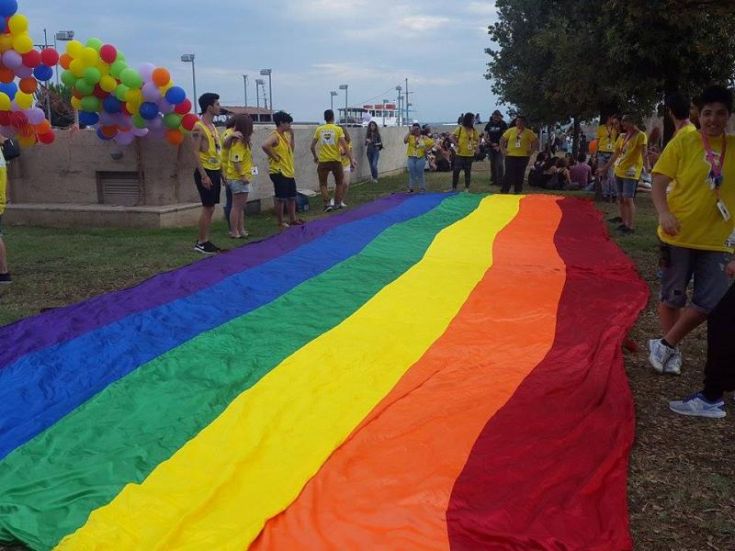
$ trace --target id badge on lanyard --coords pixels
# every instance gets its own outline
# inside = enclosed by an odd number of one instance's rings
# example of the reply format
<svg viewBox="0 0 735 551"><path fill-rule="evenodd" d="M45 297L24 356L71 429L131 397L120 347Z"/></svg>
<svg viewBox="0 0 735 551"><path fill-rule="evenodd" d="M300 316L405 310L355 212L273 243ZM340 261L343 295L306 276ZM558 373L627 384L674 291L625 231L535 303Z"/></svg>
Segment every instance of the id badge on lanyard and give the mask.
<svg viewBox="0 0 735 551"><path fill-rule="evenodd" d="M519 132L521 133L517 133L515 144L515 148L519 150L522 146L522 137L523 131Z"/></svg>
<svg viewBox="0 0 735 551"><path fill-rule="evenodd" d="M715 154L711 147L706 134L702 132L701 134L704 149L707 160L710 165L710 171L708 175L707 180L711 190L715 193L717 209L724 220L729 221L732 216L727 207L720 197L720 189L723 183L723 168L725 160L727 148L727 136L723 134L723 146L718 160L715 158Z"/></svg>

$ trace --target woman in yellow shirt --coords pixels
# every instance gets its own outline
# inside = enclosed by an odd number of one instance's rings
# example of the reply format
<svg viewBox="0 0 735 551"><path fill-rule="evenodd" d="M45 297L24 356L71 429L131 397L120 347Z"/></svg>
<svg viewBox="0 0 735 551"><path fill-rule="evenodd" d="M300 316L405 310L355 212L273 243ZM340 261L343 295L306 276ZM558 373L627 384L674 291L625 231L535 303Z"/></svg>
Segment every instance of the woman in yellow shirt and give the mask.
<svg viewBox="0 0 735 551"><path fill-rule="evenodd" d="M476 154L479 150L480 144L480 136L478 132L474 127L475 117L472 113L467 113L463 116L461 125L454 131L450 138L457 149L453 169L452 188L453 192L457 190L460 172L464 170L465 190L468 193L471 183L471 175L472 165Z"/></svg>
<svg viewBox="0 0 735 551"><path fill-rule="evenodd" d="M417 123L413 123L409 133L404 137L404 143L407 144L407 165L409 177L409 192L413 192L416 186L421 192L426 191L426 187L424 174L426 163L426 153L434 146L434 140L422 134L421 126Z"/></svg>
<svg viewBox="0 0 735 551"><path fill-rule="evenodd" d="M230 231L230 237L237 239L247 237L248 233L244 228L245 208L251 187L250 183L253 173L253 167L251 145L251 139L253 132L253 122L250 116L246 114L241 114L234 117L232 123L232 140L226 149L225 166L225 175L228 188L232 196L232 206L229 217Z"/></svg>
<svg viewBox="0 0 735 551"><path fill-rule="evenodd" d="M597 162L598 166L603 166L607 164L615 152L615 145L620 132L620 122L617 115L612 114L607 117L604 125L602 124L598 127L596 135L597 139ZM604 198L612 200L617 196L615 179L611 166L607 172L599 176L600 185L600 189Z"/></svg>
<svg viewBox="0 0 735 551"><path fill-rule="evenodd" d="M342 167L343 167L343 190L340 204L334 207L338 209L347 207L347 205L344 201L347 195L351 181L351 176L353 169L353 148L350 135L345 127L340 125L344 133L344 138L347 148L340 151Z"/></svg>
<svg viewBox="0 0 735 551"><path fill-rule="evenodd" d="M522 193L526 169L531 156L538 148L539 141L537 136L531 129L527 128L525 116L519 115L515 121L515 125L507 129L501 138L500 146L505 158L505 177L502 188L500 193L509 193L512 187L515 194Z"/></svg>

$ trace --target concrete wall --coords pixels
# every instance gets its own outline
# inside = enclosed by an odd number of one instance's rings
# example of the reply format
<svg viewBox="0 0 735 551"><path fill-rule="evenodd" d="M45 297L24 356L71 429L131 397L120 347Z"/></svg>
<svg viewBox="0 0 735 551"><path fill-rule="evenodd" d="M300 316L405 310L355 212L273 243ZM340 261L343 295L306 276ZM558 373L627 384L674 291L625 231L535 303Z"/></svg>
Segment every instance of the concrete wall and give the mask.
<svg viewBox="0 0 735 551"><path fill-rule="evenodd" d="M55 142L48 146L37 146L24 152L18 160L11 163L9 183L10 202L16 204L98 204L97 171L142 171L145 177L139 206L157 206L198 202L198 196L192 178L194 164L191 144L188 138L179 148L163 142L144 140L126 147L99 140L92 130L59 131ZM296 177L299 188L317 190L318 186L315 167L309 148L315 126L294 127L296 142ZM385 147L381 154L380 173L389 173L405 168L405 147L403 140L407 128L383 128L381 133ZM254 160L260 173L254 180L254 190L249 199L269 199L272 195L272 185L268 176L266 157L260 147L273 128L258 126L253 137ZM365 128L349 128L349 133L353 141L354 154L359 163L353 182L370 178L364 142ZM122 157L115 161L111 155L116 152L122 152Z"/></svg>

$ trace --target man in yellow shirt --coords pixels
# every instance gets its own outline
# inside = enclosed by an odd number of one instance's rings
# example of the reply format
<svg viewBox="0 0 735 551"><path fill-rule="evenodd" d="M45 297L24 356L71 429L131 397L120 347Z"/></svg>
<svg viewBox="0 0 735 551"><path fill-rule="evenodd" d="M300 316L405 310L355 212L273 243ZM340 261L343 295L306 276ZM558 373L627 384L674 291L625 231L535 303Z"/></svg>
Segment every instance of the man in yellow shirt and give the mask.
<svg viewBox="0 0 735 551"><path fill-rule="evenodd" d="M7 199L7 167L1 148L0 150L0 285L10 284L12 281L7 262L7 255L2 232L2 216L5 210ZM7 140L4 136L0 135L0 146Z"/></svg>
<svg viewBox="0 0 735 551"><path fill-rule="evenodd" d="M602 177L613 165L617 191L618 205L622 222L618 229L624 234L634 233L635 207L634 200L638 184L644 165L647 165L646 156L647 137L645 133L638 129L632 116L626 115L621 118L622 133L618 138L615 147L615 152L605 165L598 169L598 176Z"/></svg>
<svg viewBox="0 0 735 551"><path fill-rule="evenodd" d="M596 136L597 140L597 156L598 166L604 166L610 161L615 151L615 144L618 138L620 121L618 115L612 114L607 116L605 124L600 124L597 130ZM603 197L613 199L616 195L615 177L611 167L606 173L599 176L600 188Z"/></svg>
<svg viewBox="0 0 735 551"><path fill-rule="evenodd" d="M690 121L691 101L688 96L680 92L675 92L666 96L664 104L666 108L667 114L674 126L674 132L671 139L679 137L688 133L697 131L696 126ZM648 151L649 164L654 164L660 156L660 152L653 144Z"/></svg>
<svg viewBox="0 0 735 551"><path fill-rule="evenodd" d="M461 125L451 134L450 139L456 148L456 153L453 168L452 191L456 191L458 185L460 172L464 170L465 192L469 192L471 181L471 176L472 166L475 156L479 152L480 142L480 136L478 132L474 127L475 121L475 116L471 113L466 113L462 118Z"/></svg>
<svg viewBox="0 0 735 551"><path fill-rule="evenodd" d="M521 194L526 170L530 157L538 148L538 138L534 132L526 126L526 118L522 114L516 117L515 125L505 131L500 141L500 145L505 161L505 179L500 193L509 193L512 185L515 194Z"/></svg>
<svg viewBox="0 0 735 551"><path fill-rule="evenodd" d="M274 203L279 227L286 228L290 225L303 225L304 221L296 217L296 204L297 190L295 176L294 149L295 143L293 130L291 129L292 117L287 113L280 111L273 114L273 121L276 125L276 128L261 147L268 157L269 169L269 175L274 186ZM289 223L284 222L284 209L289 213Z"/></svg>
<svg viewBox="0 0 735 551"><path fill-rule="evenodd" d="M317 127L310 147L314 160L317 165L317 171L323 203L323 211L328 212L336 208L342 208L344 189L344 173L342 161L342 153L345 152L350 161L350 167L354 168L355 163L346 141L343 129L334 123L334 111L328 108L324 113L325 124ZM335 182L335 197L330 201L328 186L328 177L331 172L334 176Z"/></svg>
<svg viewBox="0 0 735 551"><path fill-rule="evenodd" d="M733 106L732 93L724 87L714 86L705 90L701 97L700 110L701 131L688 133L668 143L653 170L652 198L659 216L658 236L662 242L662 269L659 315L663 338L649 340L649 361L657 372L680 374L682 359L678 346L685 336L704 321L726 293L730 283L729 278L735 277L735 264L732 260L733 245L730 240L734 227L732 214L735 210L735 137L728 137L725 131ZM687 289L693 277L692 302L687 306ZM677 408L703 406L698 400Z"/></svg>

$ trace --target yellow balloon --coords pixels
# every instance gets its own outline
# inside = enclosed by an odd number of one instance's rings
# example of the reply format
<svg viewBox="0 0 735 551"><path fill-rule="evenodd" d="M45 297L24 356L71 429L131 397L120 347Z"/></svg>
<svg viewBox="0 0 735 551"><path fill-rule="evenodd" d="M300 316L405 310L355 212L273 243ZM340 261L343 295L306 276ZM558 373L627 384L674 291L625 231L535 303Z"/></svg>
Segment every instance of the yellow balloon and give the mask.
<svg viewBox="0 0 735 551"><path fill-rule="evenodd" d="M11 105L11 101L9 96L7 94L0 92L0 110L5 111L11 110L10 109Z"/></svg>
<svg viewBox="0 0 735 551"><path fill-rule="evenodd" d="M142 104L142 92L136 89L132 89L127 91L126 98L126 102L137 103L138 105Z"/></svg>
<svg viewBox="0 0 735 551"><path fill-rule="evenodd" d="M117 86L117 82L116 79L108 75L104 75L101 79L99 84L101 89L106 92L111 92L115 90Z"/></svg>
<svg viewBox="0 0 735 551"><path fill-rule="evenodd" d="M127 111L131 113L135 113L139 110L140 106L141 105L130 102L126 102L126 107Z"/></svg>
<svg viewBox="0 0 735 551"><path fill-rule="evenodd" d="M96 68L100 71L101 75L109 75L110 71L110 65L101 60L97 63Z"/></svg>
<svg viewBox="0 0 735 551"><path fill-rule="evenodd" d="M33 135L27 136L19 135L17 139L18 139L19 145L24 148L33 146L36 142L36 137L34 133Z"/></svg>
<svg viewBox="0 0 735 551"><path fill-rule="evenodd" d="M21 14L15 13L8 21L8 27L10 31L13 35L18 35L24 33L28 30L28 21L27 17Z"/></svg>
<svg viewBox="0 0 735 551"><path fill-rule="evenodd" d="M70 102L72 106L75 110L80 110L81 106L81 101L78 97L72 96Z"/></svg>
<svg viewBox="0 0 735 551"><path fill-rule="evenodd" d="M17 52L21 54L25 54L29 52L33 49L33 43L32 39L28 33L22 33L14 36L12 42L13 47Z"/></svg>
<svg viewBox="0 0 735 551"><path fill-rule="evenodd" d="M159 87L159 88L161 92L162 96L165 96L166 92L171 88L175 85L174 84L173 80L170 80L166 85Z"/></svg>
<svg viewBox="0 0 735 551"><path fill-rule="evenodd" d="M2 34L0 37L0 52L4 52L12 49L13 37L9 34Z"/></svg>
<svg viewBox="0 0 735 551"><path fill-rule="evenodd" d="M85 46L78 40L73 40L67 43L66 51L72 58L76 58L80 57L81 53Z"/></svg>
<svg viewBox="0 0 735 551"><path fill-rule="evenodd" d="M30 109L33 104L33 95L21 92L17 92L15 96L15 101L18 107L22 109Z"/></svg>
<svg viewBox="0 0 735 551"><path fill-rule="evenodd" d="M82 59L73 59L70 64L69 68L72 73L78 78L80 78L84 75L86 67Z"/></svg>
<svg viewBox="0 0 735 551"><path fill-rule="evenodd" d="M84 62L87 67L91 67L95 66L99 61L99 55L97 51L93 48L89 47L84 47L80 55L81 58Z"/></svg>

